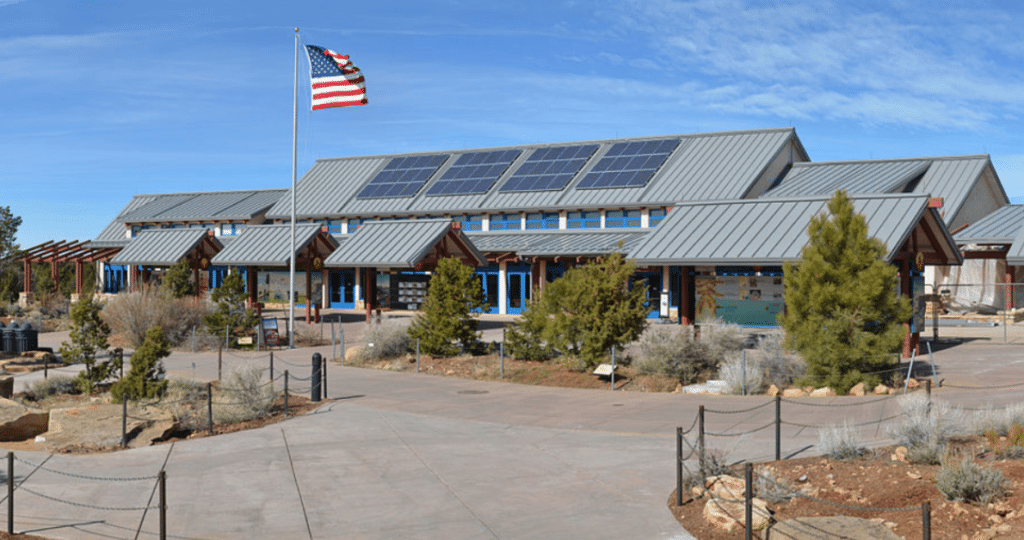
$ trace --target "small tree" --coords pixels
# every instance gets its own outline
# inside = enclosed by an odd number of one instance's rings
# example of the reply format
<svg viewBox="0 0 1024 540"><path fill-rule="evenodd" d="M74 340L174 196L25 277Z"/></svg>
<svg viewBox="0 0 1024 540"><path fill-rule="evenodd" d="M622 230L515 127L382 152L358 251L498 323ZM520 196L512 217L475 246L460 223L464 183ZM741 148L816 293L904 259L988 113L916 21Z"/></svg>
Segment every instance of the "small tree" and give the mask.
<svg viewBox="0 0 1024 540"><path fill-rule="evenodd" d="M205 316L204 321L209 332L214 335L221 335L225 330L232 332L239 328L248 329L254 327L259 320L254 310L246 308L246 296L244 280L239 272L232 271L225 278L219 288L213 290L211 298L217 305L215 311Z"/></svg>
<svg viewBox="0 0 1024 540"><path fill-rule="evenodd" d="M67 364L79 362L85 364L85 370L78 375L82 391L91 392L95 385L105 380L121 367L113 359L97 363L97 357L101 352L105 352L108 346L107 339L110 334L110 328L100 315L102 304L90 295L83 297L72 306L70 317L71 321L70 342L63 342L60 351L62 359Z"/></svg>
<svg viewBox="0 0 1024 540"><path fill-rule="evenodd" d="M630 286L636 263L627 259L619 252L613 252L602 259L568 271L561 277L548 285L538 300L531 303L523 320L511 329L512 341L520 351L530 354L548 347L579 357L588 367L598 364L613 346L621 346L636 340L647 326L646 288L640 281Z"/></svg>
<svg viewBox="0 0 1024 540"><path fill-rule="evenodd" d="M453 258L445 258L440 261L436 270L429 283L428 293L420 311L414 320L409 330L409 334L412 339L420 339L420 349L428 354L442 356L453 356L463 350L471 350L479 340L477 314L486 307L483 292L479 282L474 277L472 268Z"/></svg>
<svg viewBox="0 0 1024 540"><path fill-rule="evenodd" d="M867 373L883 370L892 363L892 354L899 349L905 333L904 324L912 314L909 300L896 294L898 275L896 269L885 262L886 247L880 240L869 237L865 217L855 214L850 198L840 190L828 203L829 215L822 214L811 219L809 230L810 243L803 249L801 263L796 267L787 262L784 267L786 313L779 318L786 331L787 345L801 354L807 363L807 375L803 380L808 384L829 386L842 395L857 383L877 384L880 379Z"/></svg>
<svg viewBox="0 0 1024 540"><path fill-rule="evenodd" d="M160 327L154 326L147 331L146 337L142 344L131 357L131 367L129 373L123 378L115 382L111 387L111 398L113 402L120 403L125 394L129 399L152 399L160 396L165 392L168 382L163 378L164 370L162 359L170 355L170 347Z"/></svg>
<svg viewBox="0 0 1024 540"><path fill-rule="evenodd" d="M176 264L169 268L164 276L161 286L161 289L174 298L183 298L195 295L196 288L194 283L187 259L181 258Z"/></svg>

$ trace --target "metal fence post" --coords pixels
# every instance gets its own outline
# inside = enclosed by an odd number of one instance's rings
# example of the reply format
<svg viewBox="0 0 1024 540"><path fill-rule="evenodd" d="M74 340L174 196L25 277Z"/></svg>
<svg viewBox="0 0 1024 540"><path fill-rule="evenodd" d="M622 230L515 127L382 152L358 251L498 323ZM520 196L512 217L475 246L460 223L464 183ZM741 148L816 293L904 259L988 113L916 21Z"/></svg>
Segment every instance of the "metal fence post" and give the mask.
<svg viewBox="0 0 1024 540"><path fill-rule="evenodd" d="M289 371L286 369L284 372L284 413L287 418L288 415L288 389Z"/></svg>
<svg viewBox="0 0 1024 540"><path fill-rule="evenodd" d="M222 360L223 348L218 348L218 362L217 366L218 376L217 380L220 381L222 380Z"/></svg>
<svg viewBox="0 0 1024 540"><path fill-rule="evenodd" d="M500 378L504 380L504 342L499 342L500 365Z"/></svg>
<svg viewBox="0 0 1024 540"><path fill-rule="evenodd" d="M417 373L420 373L420 340L421 339L417 338L416 343L416 366Z"/></svg>
<svg viewBox="0 0 1024 540"><path fill-rule="evenodd" d="M930 502L926 500L922 504L922 516L923 524L922 522L923 538L925 540L931 540L930 513Z"/></svg>
<svg viewBox="0 0 1024 540"><path fill-rule="evenodd" d="M610 387L611 391L615 391L615 376L616 358L615 353L616 349L615 346L612 346L611 353L611 364L612 366L610 378Z"/></svg>
<svg viewBox="0 0 1024 540"><path fill-rule="evenodd" d="M126 449L127 443L127 431L126 427L127 421L127 394L126 392L122 394L122 430L121 447Z"/></svg>
<svg viewBox="0 0 1024 540"><path fill-rule="evenodd" d="M745 465L745 540L752 540L753 526L752 521L753 507L752 503L753 495L753 464L748 461Z"/></svg>
<svg viewBox="0 0 1024 540"><path fill-rule="evenodd" d="M8 453L8 466L7 477L8 491L7 495L8 503L8 518L7 531L9 535L13 535L14 521L14 453L10 451Z"/></svg>
<svg viewBox="0 0 1024 540"><path fill-rule="evenodd" d="M777 461L781 460L781 396L777 395L775 397L775 460Z"/></svg>
<svg viewBox="0 0 1024 540"><path fill-rule="evenodd" d="M324 358L321 363L322 373L321 377L322 387L322 398L326 400L328 395L327 388L327 369L328 359Z"/></svg>
<svg viewBox="0 0 1024 540"><path fill-rule="evenodd" d="M209 435L213 436L213 424L212 401L212 382L208 382L208 391L207 398L208 404L208 431Z"/></svg>
<svg viewBox="0 0 1024 540"><path fill-rule="evenodd" d="M746 349L741 349L741 359L742 381L742 395L747 395L746 370Z"/></svg>
<svg viewBox="0 0 1024 540"><path fill-rule="evenodd" d="M313 353L311 361L310 392L310 402L320 402L322 390L321 386L322 382L321 378L322 372L322 356L318 353Z"/></svg>
<svg viewBox="0 0 1024 540"><path fill-rule="evenodd" d="M166 513L167 509L166 494L166 472L162 469L158 475L159 487L160 525L159 523L160 531L160 540L166 540L167 536L166 529Z"/></svg>
<svg viewBox="0 0 1024 540"><path fill-rule="evenodd" d="M699 465L701 473L702 482L706 482L705 451L705 410L703 405L700 405L698 412L698 422L699 426L698 439L698 453Z"/></svg>
<svg viewBox="0 0 1024 540"><path fill-rule="evenodd" d="M274 380L274 352L270 350L269 369L269 378L272 384Z"/></svg>
<svg viewBox="0 0 1024 540"><path fill-rule="evenodd" d="M676 436L676 493L677 491L676 502L677 506L682 506L682 489L683 485L682 462L683 431L681 427L677 427Z"/></svg>

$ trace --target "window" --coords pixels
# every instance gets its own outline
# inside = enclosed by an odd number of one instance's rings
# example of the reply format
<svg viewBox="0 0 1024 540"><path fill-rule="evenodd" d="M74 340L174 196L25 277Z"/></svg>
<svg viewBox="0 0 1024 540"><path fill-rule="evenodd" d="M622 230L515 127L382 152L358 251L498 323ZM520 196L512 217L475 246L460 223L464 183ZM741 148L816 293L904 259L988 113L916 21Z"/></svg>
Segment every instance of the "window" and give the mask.
<svg viewBox="0 0 1024 540"><path fill-rule="evenodd" d="M245 223L221 223L220 226L220 236L236 236L240 234L245 228Z"/></svg>
<svg viewBox="0 0 1024 540"><path fill-rule="evenodd" d="M153 229L155 225L133 225L131 228L131 237L133 238L137 236L140 231L146 230Z"/></svg>
<svg viewBox="0 0 1024 540"><path fill-rule="evenodd" d="M476 215L460 216L456 215L452 217L452 221L461 223L463 230L470 231L482 231L483 215Z"/></svg>
<svg viewBox="0 0 1024 540"><path fill-rule="evenodd" d="M640 227L641 223L641 210L616 210L616 211L606 211L605 228L625 228Z"/></svg>
<svg viewBox="0 0 1024 540"><path fill-rule="evenodd" d="M493 231L504 230L519 230L522 228L521 223L521 216L517 213L509 213L505 214L490 214L489 230Z"/></svg>
<svg viewBox="0 0 1024 540"><path fill-rule="evenodd" d="M159 227L162 229L177 229L184 228L184 224L163 224Z"/></svg>
<svg viewBox="0 0 1024 540"><path fill-rule="evenodd" d="M542 213L526 213L526 229L530 230L535 229L559 229L559 214L556 212L546 212Z"/></svg>
<svg viewBox="0 0 1024 540"><path fill-rule="evenodd" d="M361 218L351 218L347 220L347 230L349 235L355 233L358 228L365 220Z"/></svg>
<svg viewBox="0 0 1024 540"><path fill-rule="evenodd" d="M567 228L571 229L578 228L600 228L600 220L601 216L599 211L588 211L584 212L567 212Z"/></svg>
<svg viewBox="0 0 1024 540"><path fill-rule="evenodd" d="M333 220L327 219L320 222L323 226L326 226L329 234L341 234L341 227L342 223L338 220Z"/></svg>
<svg viewBox="0 0 1024 540"><path fill-rule="evenodd" d="M649 227L653 228L657 226L666 216L666 209L651 209L649 212Z"/></svg>

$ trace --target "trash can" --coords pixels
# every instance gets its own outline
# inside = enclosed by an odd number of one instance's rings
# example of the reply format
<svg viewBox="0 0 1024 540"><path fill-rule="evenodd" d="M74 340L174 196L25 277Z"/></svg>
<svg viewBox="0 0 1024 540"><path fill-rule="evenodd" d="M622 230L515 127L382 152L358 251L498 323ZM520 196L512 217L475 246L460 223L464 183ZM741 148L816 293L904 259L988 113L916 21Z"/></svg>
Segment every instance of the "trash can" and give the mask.
<svg viewBox="0 0 1024 540"><path fill-rule="evenodd" d="M24 325L17 325L13 325L13 348L12 352L19 354L25 350L25 344Z"/></svg>
<svg viewBox="0 0 1024 540"><path fill-rule="evenodd" d="M2 351L6 353L13 353L15 348L14 341L14 330L17 323L12 320L10 326L3 328L0 332L0 342L2 342Z"/></svg>
<svg viewBox="0 0 1024 540"><path fill-rule="evenodd" d="M32 328L30 324L24 323L21 328L22 338L22 349L18 352L34 351L38 349L38 330Z"/></svg>

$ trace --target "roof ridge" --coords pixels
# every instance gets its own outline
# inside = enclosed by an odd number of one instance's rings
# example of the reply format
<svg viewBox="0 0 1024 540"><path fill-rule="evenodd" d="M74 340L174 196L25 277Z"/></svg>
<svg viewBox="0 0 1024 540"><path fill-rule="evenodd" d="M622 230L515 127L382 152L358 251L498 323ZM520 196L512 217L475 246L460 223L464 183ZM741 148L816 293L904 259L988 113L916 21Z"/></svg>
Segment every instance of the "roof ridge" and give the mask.
<svg viewBox="0 0 1024 540"><path fill-rule="evenodd" d="M990 159L990 154L971 154L967 155L944 156L922 157L892 158L885 159L855 160L822 161L816 162L811 161L805 162L795 162L792 168L803 167L850 164L877 164L899 162L928 161L938 161L969 160L983 158Z"/></svg>

